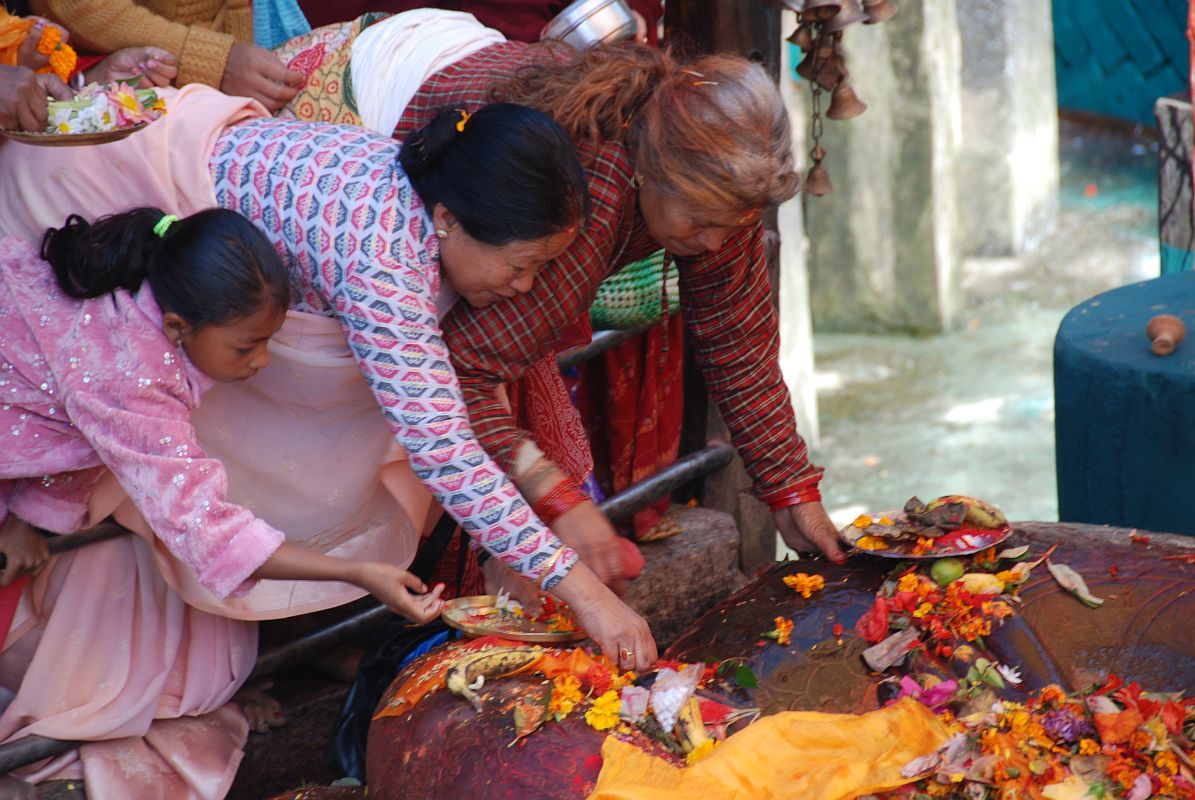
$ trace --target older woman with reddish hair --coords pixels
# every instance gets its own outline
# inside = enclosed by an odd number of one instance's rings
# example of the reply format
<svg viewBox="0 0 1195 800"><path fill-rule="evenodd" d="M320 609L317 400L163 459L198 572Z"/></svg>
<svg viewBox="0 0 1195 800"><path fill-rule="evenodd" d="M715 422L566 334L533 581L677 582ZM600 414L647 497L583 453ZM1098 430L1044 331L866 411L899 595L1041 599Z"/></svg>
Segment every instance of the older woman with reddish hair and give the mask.
<svg viewBox="0 0 1195 800"><path fill-rule="evenodd" d="M679 273L682 311L695 355L753 481L755 495L772 507L778 528L788 546L842 560L836 532L819 500L820 469L810 462L778 364L778 328L765 264L762 213L795 195L798 188L787 112L776 87L761 67L735 55L709 55L686 63L645 45L623 44L577 53L556 43L497 42L464 21L434 20L427 11L347 23L339 30L340 62L324 47L316 58L301 40L288 45L283 59L309 65L306 105L283 112L304 115L330 113L403 138L443 105L473 108L498 98L539 108L557 120L580 146L588 175L592 213L577 240L541 272L532 291L483 310L458 303L444 319L444 329L479 439L531 501L554 505L552 526L613 586L622 578L614 530L562 472L544 458L529 432L518 427L499 389L552 356L560 335L587 311L603 278L663 247ZM387 54L408 47L404 60L369 58L388 34Z"/></svg>

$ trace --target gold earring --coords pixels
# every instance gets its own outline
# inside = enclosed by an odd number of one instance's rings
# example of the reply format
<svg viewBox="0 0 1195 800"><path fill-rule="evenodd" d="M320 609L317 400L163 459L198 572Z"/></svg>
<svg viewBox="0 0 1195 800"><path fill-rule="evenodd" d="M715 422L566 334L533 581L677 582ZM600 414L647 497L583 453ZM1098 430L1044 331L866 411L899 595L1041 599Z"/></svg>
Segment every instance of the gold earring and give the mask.
<svg viewBox="0 0 1195 800"><path fill-rule="evenodd" d="M437 238L443 240L448 238L448 232L443 229L438 228L434 231Z"/></svg>

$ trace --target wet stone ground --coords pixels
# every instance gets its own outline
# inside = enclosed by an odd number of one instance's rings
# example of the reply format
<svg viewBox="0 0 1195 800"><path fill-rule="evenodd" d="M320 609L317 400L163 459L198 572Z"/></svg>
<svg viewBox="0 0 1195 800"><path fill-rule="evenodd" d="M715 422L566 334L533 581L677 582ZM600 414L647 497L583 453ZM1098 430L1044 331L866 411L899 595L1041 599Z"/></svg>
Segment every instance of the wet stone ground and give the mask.
<svg viewBox="0 0 1195 800"><path fill-rule="evenodd" d="M1149 129L1099 128L1089 122L1063 121L1060 127L1061 191L1059 224L1054 232L1018 258L969 260L963 265L963 308L955 331L931 337L821 334L814 336L821 438L813 452L828 472L822 487L826 507L837 523L846 524L858 513L899 507L914 493L924 499L954 492L982 497L1002 507L1013 520L1057 520L1052 355L1054 338L1062 318L1072 306L1105 290L1158 275L1156 143Z"/></svg>

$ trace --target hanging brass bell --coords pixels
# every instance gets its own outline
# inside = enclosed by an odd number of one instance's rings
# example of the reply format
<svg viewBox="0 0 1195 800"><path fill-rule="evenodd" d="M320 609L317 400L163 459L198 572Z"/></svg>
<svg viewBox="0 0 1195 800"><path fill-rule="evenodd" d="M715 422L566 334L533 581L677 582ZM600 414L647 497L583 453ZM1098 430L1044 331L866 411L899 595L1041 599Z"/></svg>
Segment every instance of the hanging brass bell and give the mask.
<svg viewBox="0 0 1195 800"><path fill-rule="evenodd" d="M826 112L828 118L838 120L847 120L859 116L867 109L867 105L860 100L852 88L844 82L839 82L832 92L830 105Z"/></svg>
<svg viewBox="0 0 1195 800"><path fill-rule="evenodd" d="M839 12L823 23L823 31L828 32L839 31L852 24L866 20L870 17L862 8L857 0L842 0Z"/></svg>
<svg viewBox="0 0 1195 800"><path fill-rule="evenodd" d="M832 18L841 11L842 0L807 0L801 15L802 21L807 23L816 22L824 22Z"/></svg>
<svg viewBox="0 0 1195 800"><path fill-rule="evenodd" d="M808 52L796 68L797 74L807 81L816 83L826 90L832 90L841 79L839 66L840 60L835 57L832 48L824 45L825 39L819 39L816 48Z"/></svg>
<svg viewBox="0 0 1195 800"><path fill-rule="evenodd" d="M891 0L863 0L863 7L868 18L864 22L864 24L876 24L884 21L895 15L899 9L899 6Z"/></svg>
<svg viewBox="0 0 1195 800"><path fill-rule="evenodd" d="M819 197L823 196L832 192L833 187L826 169L818 160L809 170L803 189L804 193Z"/></svg>
<svg viewBox="0 0 1195 800"><path fill-rule="evenodd" d="M792 34L787 39L787 41L797 46L804 52L808 52L813 48L814 42L811 29L808 24L803 24L798 26Z"/></svg>

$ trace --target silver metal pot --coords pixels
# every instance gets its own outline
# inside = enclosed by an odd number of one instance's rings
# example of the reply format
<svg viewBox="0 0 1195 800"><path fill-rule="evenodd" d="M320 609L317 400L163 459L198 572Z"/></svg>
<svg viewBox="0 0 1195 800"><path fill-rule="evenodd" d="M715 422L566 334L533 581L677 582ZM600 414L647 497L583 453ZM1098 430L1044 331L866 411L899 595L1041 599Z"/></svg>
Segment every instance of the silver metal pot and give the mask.
<svg viewBox="0 0 1195 800"><path fill-rule="evenodd" d="M581 50L603 43L611 43L633 39L636 34L636 20L624 0L576 0L555 17L546 27L542 38L561 40Z"/></svg>

